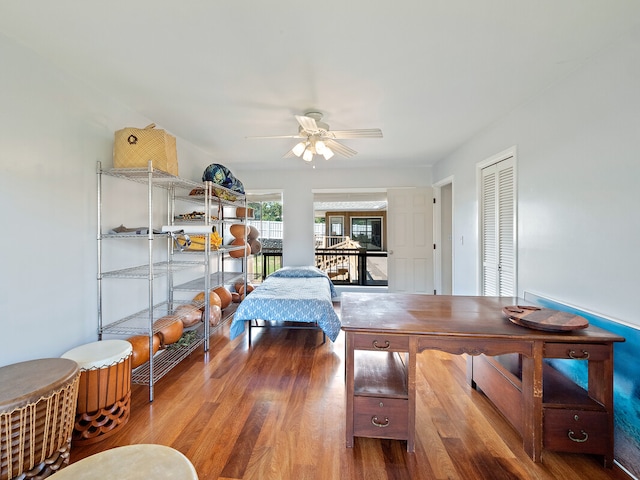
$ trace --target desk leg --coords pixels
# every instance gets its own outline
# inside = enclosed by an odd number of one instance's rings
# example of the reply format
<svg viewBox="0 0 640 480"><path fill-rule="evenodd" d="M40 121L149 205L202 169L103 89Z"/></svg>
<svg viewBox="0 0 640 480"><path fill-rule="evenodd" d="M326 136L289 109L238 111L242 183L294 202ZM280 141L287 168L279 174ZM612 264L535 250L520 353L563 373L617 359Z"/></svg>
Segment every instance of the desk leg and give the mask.
<svg viewBox="0 0 640 480"><path fill-rule="evenodd" d="M536 462L540 462L542 453L543 443L543 412L542 405L543 383L542 372L543 374L543 342L538 341L533 344L532 357L522 356L522 387L523 447L526 453Z"/></svg>
<svg viewBox="0 0 640 480"><path fill-rule="evenodd" d="M477 387L476 383L474 379L474 374L473 370L474 366L474 357L471 355L467 355L466 360L466 377L467 383L472 387L470 388L476 389Z"/></svg>
<svg viewBox="0 0 640 480"><path fill-rule="evenodd" d="M607 424L607 438L612 439L607 445L603 458L604 467L612 468L614 459L614 418L613 375L614 369L613 344L609 344L609 355L602 361L588 361L588 393L591 398L603 405L608 415Z"/></svg>
<svg viewBox="0 0 640 480"><path fill-rule="evenodd" d="M346 448L352 448L354 444L354 341L353 334L347 332L345 336L345 367L346 389Z"/></svg>
<svg viewBox="0 0 640 480"><path fill-rule="evenodd" d="M415 435L416 427L415 423L416 413L416 377L417 345L418 341L417 337L413 336L409 340L409 346L407 372L408 392L408 417L407 440L407 452L411 453L415 452Z"/></svg>

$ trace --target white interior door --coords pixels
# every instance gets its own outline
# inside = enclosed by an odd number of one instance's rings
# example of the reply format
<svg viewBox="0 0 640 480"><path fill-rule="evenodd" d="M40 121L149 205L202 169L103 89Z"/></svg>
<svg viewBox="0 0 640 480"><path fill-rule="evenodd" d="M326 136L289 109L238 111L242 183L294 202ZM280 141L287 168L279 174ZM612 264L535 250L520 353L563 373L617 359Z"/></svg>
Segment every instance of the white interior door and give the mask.
<svg viewBox="0 0 640 480"><path fill-rule="evenodd" d="M406 189L391 189L387 192L388 208L388 290L392 292L434 294L433 273L433 194L431 188L408 188Z"/></svg>

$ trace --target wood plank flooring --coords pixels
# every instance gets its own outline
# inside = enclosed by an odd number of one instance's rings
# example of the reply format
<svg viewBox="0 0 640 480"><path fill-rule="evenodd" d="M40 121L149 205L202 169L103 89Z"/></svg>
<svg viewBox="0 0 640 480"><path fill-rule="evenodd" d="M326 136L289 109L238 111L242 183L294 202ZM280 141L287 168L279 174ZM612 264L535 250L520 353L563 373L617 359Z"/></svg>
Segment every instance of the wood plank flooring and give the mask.
<svg viewBox="0 0 640 480"><path fill-rule="evenodd" d="M300 330L254 330L252 348L248 349L246 334L230 342L226 326L212 338L210 351L206 353L200 348L156 384L154 402L148 403L148 387L133 385L131 419L120 432L93 445L71 447L71 463L111 447L141 443L155 443L171 446L186 455L193 463L201 480L252 479L381 479L618 479L625 478L620 469L603 469L596 457L544 452L542 463L536 464L523 452L521 439L481 393L473 390L466 384L464 357L427 350L418 356L416 448L413 454L406 453L406 442L374 439L356 438L354 448L345 448L344 333L335 342L322 345L321 332Z"/></svg>

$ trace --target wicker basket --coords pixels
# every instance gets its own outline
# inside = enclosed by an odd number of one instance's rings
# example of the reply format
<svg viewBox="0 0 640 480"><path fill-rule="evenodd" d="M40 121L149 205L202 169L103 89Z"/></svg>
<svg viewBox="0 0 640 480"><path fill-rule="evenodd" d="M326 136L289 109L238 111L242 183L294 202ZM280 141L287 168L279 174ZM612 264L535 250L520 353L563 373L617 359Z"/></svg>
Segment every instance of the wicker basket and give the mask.
<svg viewBox="0 0 640 480"><path fill-rule="evenodd" d="M178 176L178 168L176 144L176 139L164 130L155 128L155 124L151 124L143 129L135 128L125 128L115 132L113 158L114 168L147 168L150 159L154 168Z"/></svg>

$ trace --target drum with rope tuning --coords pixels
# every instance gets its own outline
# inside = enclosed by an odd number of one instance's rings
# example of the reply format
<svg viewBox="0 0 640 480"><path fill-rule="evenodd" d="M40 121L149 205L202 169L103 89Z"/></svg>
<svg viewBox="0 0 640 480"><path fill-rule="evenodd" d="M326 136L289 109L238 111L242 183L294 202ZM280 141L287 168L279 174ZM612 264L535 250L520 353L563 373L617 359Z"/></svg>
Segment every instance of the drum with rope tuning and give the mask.
<svg viewBox="0 0 640 480"><path fill-rule="evenodd" d="M44 479L68 465L76 407L78 386L80 373L77 363L71 359L47 358L22 362L6 366L0 368L0 480L21 479Z"/></svg>

